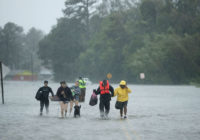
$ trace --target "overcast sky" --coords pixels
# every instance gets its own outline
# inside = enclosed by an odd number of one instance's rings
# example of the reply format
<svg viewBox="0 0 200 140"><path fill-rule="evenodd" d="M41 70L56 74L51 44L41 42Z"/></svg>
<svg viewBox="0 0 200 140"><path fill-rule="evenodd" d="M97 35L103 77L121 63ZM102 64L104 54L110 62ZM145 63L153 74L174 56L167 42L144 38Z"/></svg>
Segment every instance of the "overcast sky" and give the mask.
<svg viewBox="0 0 200 140"><path fill-rule="evenodd" d="M7 22L13 22L23 27L26 32L32 27L43 30L46 34L47 33L49 32L52 26L56 24L56 19L62 16L63 16L62 9L64 9L64 4L65 0L0 0L0 27L4 26Z"/></svg>

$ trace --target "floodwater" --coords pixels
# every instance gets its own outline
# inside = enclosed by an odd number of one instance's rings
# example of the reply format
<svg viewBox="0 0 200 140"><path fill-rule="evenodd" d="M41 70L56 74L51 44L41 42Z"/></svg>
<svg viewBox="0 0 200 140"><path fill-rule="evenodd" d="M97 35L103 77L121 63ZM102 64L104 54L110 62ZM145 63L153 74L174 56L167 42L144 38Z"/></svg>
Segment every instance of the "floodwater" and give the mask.
<svg viewBox="0 0 200 140"><path fill-rule="evenodd" d="M62 119L60 117L60 110L58 102L50 102L50 113L41 117L39 114L39 102L34 99L37 90L42 84L42 82L17 82L5 81L5 105L0 104L0 140L112 140L158 140L200 140L200 88L196 88L193 86L153 86L133 85L129 85L132 91L129 97L130 97L128 105L128 119L124 120L120 120L119 111L114 108L116 97L112 98L111 105L111 110L109 116L110 120L100 120L99 113L98 105L93 107L89 106L89 99L93 88L97 88L98 85L91 85L87 86L86 102L81 104L82 105L81 112L81 118L74 118L68 114L68 118ZM55 93L59 85L58 83L50 83L49 85ZM112 85L116 88L118 85Z"/></svg>

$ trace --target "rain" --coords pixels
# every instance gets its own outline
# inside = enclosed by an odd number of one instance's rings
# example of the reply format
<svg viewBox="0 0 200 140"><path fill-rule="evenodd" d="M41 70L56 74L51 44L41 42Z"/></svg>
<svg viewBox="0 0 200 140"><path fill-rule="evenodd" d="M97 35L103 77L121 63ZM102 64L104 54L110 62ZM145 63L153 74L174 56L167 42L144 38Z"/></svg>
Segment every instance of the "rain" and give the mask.
<svg viewBox="0 0 200 140"><path fill-rule="evenodd" d="M0 0L0 128L0 140L109 140L113 139L118 140L200 140L200 123L199 119L200 113L200 27L200 0L87 0L62 0L56 1L40 0Z"/></svg>

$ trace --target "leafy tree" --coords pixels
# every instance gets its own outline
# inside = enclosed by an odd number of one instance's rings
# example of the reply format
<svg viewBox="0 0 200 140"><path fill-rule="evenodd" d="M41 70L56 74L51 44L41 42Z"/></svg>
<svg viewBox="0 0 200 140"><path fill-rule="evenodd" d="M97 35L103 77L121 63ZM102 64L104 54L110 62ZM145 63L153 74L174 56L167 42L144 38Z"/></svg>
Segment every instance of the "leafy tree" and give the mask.
<svg viewBox="0 0 200 140"><path fill-rule="evenodd" d="M20 66L22 59L23 55L21 51L24 44L23 43L24 36L23 32L23 28L13 23L10 22L6 24L5 25L3 29L1 29L1 49L2 50L0 54L2 61L11 68L14 69L19 69L21 65Z"/></svg>
<svg viewBox="0 0 200 140"><path fill-rule="evenodd" d="M84 50L84 44L82 43L82 39L84 36L84 29L82 28L82 24L76 19L71 19L63 18L58 21L58 25L53 29L49 35L44 38L45 39L40 42L40 47L39 54L41 58L45 60L45 61L48 66L48 61L52 63L52 67L55 73L56 79L59 80L63 79L64 77L67 79L73 79L76 74L77 77L76 71L77 73L77 68L75 64L79 55L80 52Z"/></svg>
<svg viewBox="0 0 200 140"><path fill-rule="evenodd" d="M51 64L54 71L56 80L63 79L72 80L79 75L86 76L94 80L103 80L108 72L112 73L114 82L118 82L122 78L129 82L159 84L187 84L191 82L196 82L200 81L200 57L199 53L200 39L200 23L199 0L192 0L192 3L188 0L142 0L137 3L127 0L124 1L120 0L103 1L101 5L97 7L95 12L91 15L90 8L96 4L88 0L67 0L65 4L64 17L58 20L57 24L52 30L40 43L40 56L47 65ZM138 77L141 72L146 73L146 79L142 80ZM47 49L49 53L44 53Z"/></svg>
<svg viewBox="0 0 200 140"><path fill-rule="evenodd" d="M93 7L93 5L98 1L94 0L66 0L65 5L66 8L63 10L64 14L67 18L73 18L78 19L83 23L83 27L85 24L85 31L87 36L86 39L89 39L90 31L90 22L89 24L90 20L90 16L94 13L90 12L91 7L92 9Z"/></svg>
<svg viewBox="0 0 200 140"><path fill-rule="evenodd" d="M22 69L31 70L31 58L33 63L34 61L35 67L34 66L33 69L36 73L37 72L40 70L40 61L37 55L38 47L38 42L42 39L43 35L41 31L37 30L34 28L30 29L28 33L26 35L23 31L23 28L19 26L14 23L8 22L9 23L5 24L4 28L0 28L0 50L1 48L0 55L0 60L12 69ZM32 55L32 59L31 57Z"/></svg>
<svg viewBox="0 0 200 140"><path fill-rule="evenodd" d="M39 41L44 38L42 37L44 36L43 32L34 28L31 28L26 35L25 40L25 45L23 50L25 51L24 58L25 56L24 62L23 60L24 64L24 68L27 69L35 71L33 72L38 72L40 70L41 64L41 60L40 60L38 55L39 47Z"/></svg>

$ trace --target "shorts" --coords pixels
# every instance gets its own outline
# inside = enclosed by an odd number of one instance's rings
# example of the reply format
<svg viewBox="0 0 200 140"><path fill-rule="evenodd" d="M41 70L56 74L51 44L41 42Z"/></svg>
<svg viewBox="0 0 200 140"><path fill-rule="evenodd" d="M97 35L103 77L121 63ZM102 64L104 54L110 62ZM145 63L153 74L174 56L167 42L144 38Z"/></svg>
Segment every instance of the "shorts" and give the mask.
<svg viewBox="0 0 200 140"><path fill-rule="evenodd" d="M70 102L66 100L65 101L61 101L62 103L67 104Z"/></svg>
<svg viewBox="0 0 200 140"><path fill-rule="evenodd" d="M124 101L126 102L122 102L122 107L123 109L126 105L127 107L128 101Z"/></svg>
<svg viewBox="0 0 200 140"><path fill-rule="evenodd" d="M75 93L74 98L76 101L79 101L79 96L80 95L76 94Z"/></svg>

